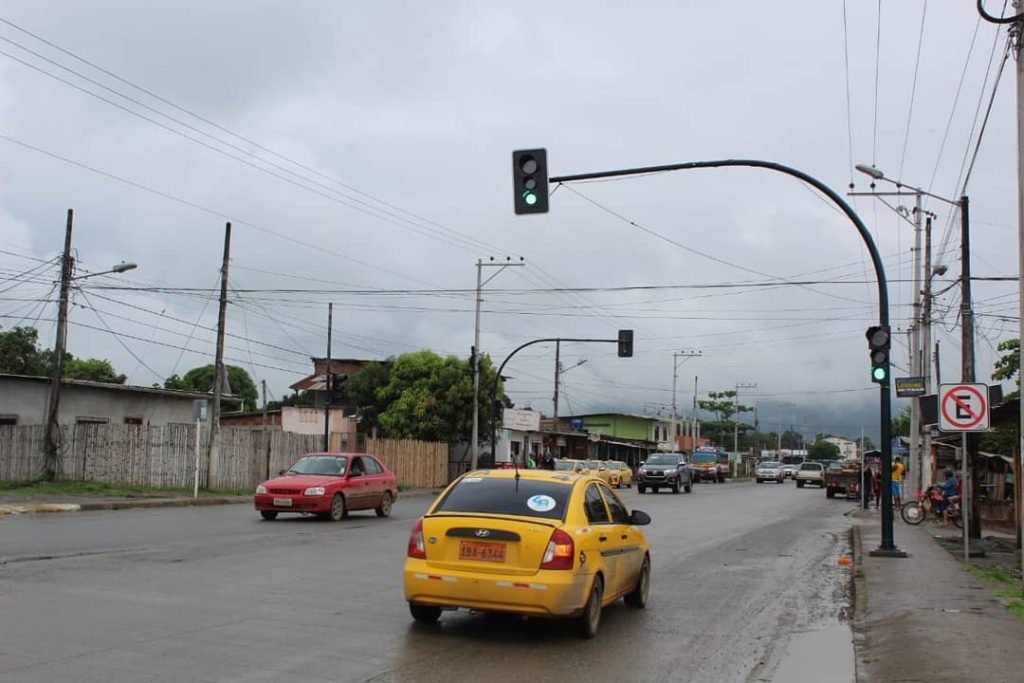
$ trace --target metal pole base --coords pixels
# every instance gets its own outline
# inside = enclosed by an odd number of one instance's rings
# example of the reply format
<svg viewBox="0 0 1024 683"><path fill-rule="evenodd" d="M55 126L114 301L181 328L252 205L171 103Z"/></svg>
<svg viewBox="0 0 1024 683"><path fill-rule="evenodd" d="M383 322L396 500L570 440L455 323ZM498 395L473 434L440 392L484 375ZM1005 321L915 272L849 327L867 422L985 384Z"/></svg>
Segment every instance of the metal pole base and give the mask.
<svg viewBox="0 0 1024 683"><path fill-rule="evenodd" d="M908 554L904 551L894 547L890 549L880 547L868 552L869 556L876 557L901 558L907 558Z"/></svg>
<svg viewBox="0 0 1024 683"><path fill-rule="evenodd" d="M968 547L968 557L973 558L982 557L986 557L986 553L983 542L978 539L970 539Z"/></svg>

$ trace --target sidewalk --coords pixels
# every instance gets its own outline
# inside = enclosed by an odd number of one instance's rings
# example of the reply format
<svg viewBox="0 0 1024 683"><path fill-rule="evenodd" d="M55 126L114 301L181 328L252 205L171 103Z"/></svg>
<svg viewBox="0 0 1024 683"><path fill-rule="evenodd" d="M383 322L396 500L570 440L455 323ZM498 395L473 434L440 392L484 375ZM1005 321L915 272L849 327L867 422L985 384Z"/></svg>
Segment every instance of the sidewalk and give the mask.
<svg viewBox="0 0 1024 683"><path fill-rule="evenodd" d="M252 496L231 496L201 495L197 498L186 496L119 497L53 494L25 495L0 494L0 516L35 513L49 513L148 508L184 507L241 504L252 504ZM410 489L399 493L399 500L437 494L440 490L432 489Z"/></svg>
<svg viewBox="0 0 1024 683"><path fill-rule="evenodd" d="M959 562L941 547L934 536L950 533L928 521L914 528L896 518L894 530L895 546L909 554L907 558L876 558L867 554L880 545L880 517L877 510L854 512L860 539L857 561L855 640L858 681L913 681L944 682L982 681L992 683L1024 680L1024 622L1007 612L994 594L995 589L964 571Z"/></svg>

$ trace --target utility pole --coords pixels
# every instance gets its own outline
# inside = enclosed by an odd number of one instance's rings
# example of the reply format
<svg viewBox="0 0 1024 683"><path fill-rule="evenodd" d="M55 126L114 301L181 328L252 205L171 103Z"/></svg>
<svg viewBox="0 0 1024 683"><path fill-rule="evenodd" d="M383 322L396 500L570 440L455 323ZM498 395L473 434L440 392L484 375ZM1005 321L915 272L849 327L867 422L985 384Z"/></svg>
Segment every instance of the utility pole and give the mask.
<svg viewBox="0 0 1024 683"><path fill-rule="evenodd" d="M700 437L700 424L698 414L698 376L695 375L694 380L694 389L692 409L691 438L692 438L691 445L694 450L697 446L697 442Z"/></svg>
<svg viewBox="0 0 1024 683"><path fill-rule="evenodd" d="M915 192L914 223L914 277L913 317L909 364L911 376L921 376L921 339L922 317L921 313L922 291L922 195ZM915 396L911 401L910 448L909 464L920 463L921 459L921 423L920 400Z"/></svg>
<svg viewBox="0 0 1024 683"><path fill-rule="evenodd" d="M927 213L925 223L924 279L923 306L921 325L921 373L923 377L924 393L927 395L931 393L931 368L932 292L931 283L933 275L947 271L944 266L933 269L931 247L933 213ZM915 485L914 495L925 489L931 478L924 473L931 473L931 427L923 425L919 419L918 426L922 433L921 440L921 452L914 464L918 470L914 479ZM914 404L920 406L920 398L914 398Z"/></svg>
<svg viewBox="0 0 1024 683"><path fill-rule="evenodd" d="M562 371L560 357L560 339L556 343L555 370L554 384L553 405L553 416L555 423L555 428L557 432L557 426L559 403L559 384L560 376Z"/></svg>
<svg viewBox="0 0 1024 683"><path fill-rule="evenodd" d="M221 281L215 359L215 372L209 442L209 460L207 464L207 486L212 489L215 484L215 475L219 466L219 434L222 392L225 382L226 370L223 359L227 304L228 275L230 254L231 228L231 222L226 223L221 274Z"/></svg>
<svg viewBox="0 0 1024 683"><path fill-rule="evenodd" d="M325 374L325 394L324 417L325 421L324 430L324 452L330 452L330 417L331 401L333 389L332 346L333 314L333 303L329 303L328 316L327 345L327 354Z"/></svg>
<svg viewBox="0 0 1024 683"><path fill-rule="evenodd" d="M59 421L59 404L66 343L67 323L70 289L74 264L74 260L71 254L73 223L73 209L68 209L67 214L65 240L62 258L60 295L56 336L54 348L51 385L48 399L44 441L45 453L43 476L44 481L52 481L56 478L61 435Z"/></svg>
<svg viewBox="0 0 1024 683"><path fill-rule="evenodd" d="M965 194L960 200L961 237L961 320L962 338L961 342L962 360L962 383L975 383L974 318L972 304L969 229L969 199ZM980 498L979 476L977 476L978 460L978 440L974 434L964 433L964 444L967 450L967 465L971 472L965 472L965 489L969 488L971 500L970 518L967 523L970 538L981 539Z"/></svg>
<svg viewBox="0 0 1024 683"><path fill-rule="evenodd" d="M678 352L673 352L673 374L672 397L672 440L674 448L678 448L679 427L678 423L677 400L677 372L679 364L678 358L686 359L693 357L700 357L703 351L695 350L682 350ZM691 442L691 448L695 445Z"/></svg>
<svg viewBox="0 0 1024 683"><path fill-rule="evenodd" d="M561 338L556 341L555 383L553 400L554 404L554 419L556 422L556 428L557 430L558 409L560 386L560 376L572 369L586 363L588 359L581 359L575 364L567 368L564 367L560 361L560 346Z"/></svg>
<svg viewBox="0 0 1024 683"><path fill-rule="evenodd" d="M490 262L485 262L480 259L476 261L477 272L474 343L471 353L471 363L473 371L474 393L473 418L473 432L470 440L471 444L471 469L476 469L479 457L479 401L480 365L481 354L480 343L480 321L482 298L482 287L492 280L505 268L515 266L526 266L522 256L518 262L512 262L510 257L506 257L506 262L495 262L494 257L490 257ZM486 280L482 281L482 267L496 267L500 269ZM494 455L495 444L491 444L493 459ZM493 412L493 406L489 412Z"/></svg>
<svg viewBox="0 0 1024 683"><path fill-rule="evenodd" d="M266 380L261 380L262 400L263 443L265 454L265 478L270 479L270 463L271 447L268 426L267 397Z"/></svg>
<svg viewBox="0 0 1024 683"><path fill-rule="evenodd" d="M753 389L759 386L755 383L737 383L735 386L736 412L734 423L734 452L738 457L738 416L740 412L739 393L741 389Z"/></svg>
<svg viewBox="0 0 1024 683"><path fill-rule="evenodd" d="M1019 325L1019 344L1024 344L1024 56L1022 52L1024 36L1024 22L1019 20L1024 14L1024 0L1014 0L1014 10L1018 19L1011 28L1014 44L1014 53L1016 61L1017 91L1017 117L1018 185L1018 275ZM1022 480L1024 476L1024 409L1019 409L1018 438L1018 458L1014 497L1020 513L1017 530L1017 544L1019 549L1024 547L1022 535L1024 531L1024 504L1021 500L1024 487ZM1021 550L1021 570L1024 577L1024 550ZM1018 369L1018 381L1021 382L1022 376Z"/></svg>

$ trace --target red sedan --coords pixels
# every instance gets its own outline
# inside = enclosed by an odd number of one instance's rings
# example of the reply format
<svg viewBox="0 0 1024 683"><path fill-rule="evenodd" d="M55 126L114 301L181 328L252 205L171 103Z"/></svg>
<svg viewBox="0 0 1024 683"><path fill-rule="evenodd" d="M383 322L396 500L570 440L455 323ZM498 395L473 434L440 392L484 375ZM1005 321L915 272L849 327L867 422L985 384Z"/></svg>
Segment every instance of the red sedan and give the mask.
<svg viewBox="0 0 1024 683"><path fill-rule="evenodd" d="M388 517L398 495L396 475L374 457L366 454L336 453L316 453L304 456L280 476L257 485L254 497L255 508L266 520L274 520L280 512L315 514L322 518L337 521L345 518L351 510L374 509L378 517Z"/></svg>

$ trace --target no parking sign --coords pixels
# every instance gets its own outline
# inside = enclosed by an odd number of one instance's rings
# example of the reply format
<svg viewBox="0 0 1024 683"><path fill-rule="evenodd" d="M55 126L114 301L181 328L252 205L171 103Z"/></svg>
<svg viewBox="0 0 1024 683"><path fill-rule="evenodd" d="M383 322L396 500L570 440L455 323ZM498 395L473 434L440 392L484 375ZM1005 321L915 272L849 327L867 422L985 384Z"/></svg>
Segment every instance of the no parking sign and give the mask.
<svg viewBox="0 0 1024 683"><path fill-rule="evenodd" d="M980 432L989 430L989 414L988 387L984 384L941 384L938 398L939 408L939 430L945 432Z"/></svg>

